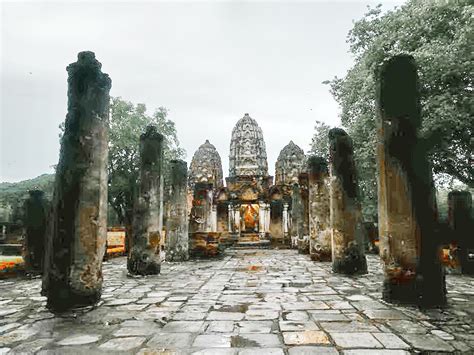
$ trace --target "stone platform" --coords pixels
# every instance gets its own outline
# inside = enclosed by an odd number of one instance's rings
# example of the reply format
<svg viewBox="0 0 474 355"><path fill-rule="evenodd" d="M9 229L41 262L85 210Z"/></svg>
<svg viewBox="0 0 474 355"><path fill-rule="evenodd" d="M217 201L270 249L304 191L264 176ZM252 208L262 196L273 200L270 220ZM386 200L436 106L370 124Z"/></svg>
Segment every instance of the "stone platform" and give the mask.
<svg viewBox="0 0 474 355"><path fill-rule="evenodd" d="M449 307L441 310L421 311L414 307L398 307L381 302L382 270L378 256L368 256L369 274L353 278L332 274L330 263L317 263L293 250L242 250L228 249L223 257L216 259L162 264L161 275L141 278L126 277L126 258L116 258L104 264L105 284L102 300L96 308L86 313L54 315L45 309L45 300L40 294L40 279L13 279L0 281L0 353L83 354L113 353L118 354L322 354L400 354L440 352L474 354L474 278L460 275L447 275Z"/></svg>

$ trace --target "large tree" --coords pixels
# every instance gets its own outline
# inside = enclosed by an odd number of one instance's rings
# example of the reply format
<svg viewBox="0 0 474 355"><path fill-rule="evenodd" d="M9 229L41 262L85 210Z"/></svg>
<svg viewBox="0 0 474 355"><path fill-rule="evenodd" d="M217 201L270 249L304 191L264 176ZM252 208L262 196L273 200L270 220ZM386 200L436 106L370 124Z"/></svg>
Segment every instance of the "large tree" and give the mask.
<svg viewBox="0 0 474 355"><path fill-rule="evenodd" d="M334 78L330 83L332 93L342 109L341 119L343 126L347 128L354 141L355 156L358 168L362 199L366 214L376 211L376 164L375 160L376 130L375 126L376 110L375 100L377 71L383 61L391 55L403 53L411 54L417 60L421 87L421 96L423 124L419 137L426 142L435 176L450 176L472 187L474 186L473 147L474 143L473 94L474 50L472 43L474 36L474 7L470 0L444 1L409 0L405 5L383 14L380 5L369 10L364 17L355 23L348 36L351 52L355 58L355 63L344 78Z"/></svg>
<svg viewBox="0 0 474 355"><path fill-rule="evenodd" d="M109 163L108 167L109 177L109 203L117 215L119 223L126 226L129 232L132 223L134 199L137 191L137 184L139 177L139 137L144 132L147 125L152 124L156 125L159 132L165 136L164 153L164 173L167 174L170 160L184 157L184 150L180 148L175 125L168 117L168 111L162 107L158 108L152 115L147 114L145 104L135 104L123 100L119 97L114 97L111 102L109 141ZM165 176L165 185L167 180Z"/></svg>

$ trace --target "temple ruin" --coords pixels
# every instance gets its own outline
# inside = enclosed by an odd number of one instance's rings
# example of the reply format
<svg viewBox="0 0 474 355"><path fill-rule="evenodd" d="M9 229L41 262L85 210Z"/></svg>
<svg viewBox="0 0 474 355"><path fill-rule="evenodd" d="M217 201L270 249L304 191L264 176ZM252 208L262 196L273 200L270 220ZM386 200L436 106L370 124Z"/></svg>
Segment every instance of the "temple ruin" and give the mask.
<svg viewBox="0 0 474 355"><path fill-rule="evenodd" d="M308 218L304 218L307 210L307 189L302 188L308 184L305 179L305 155L302 149L292 142L283 148L276 163L276 177L273 185L273 177L268 174L268 167L266 149L262 131L255 119L246 114L235 124L230 144L229 173L224 188L221 158L216 149L208 140L198 148L191 161L188 183L189 197L192 207L190 215L190 235L195 247L206 247L205 240L217 235L222 242L235 242L237 246L267 247L272 244L276 245L289 246L292 234L303 241L306 237L309 246Z"/></svg>

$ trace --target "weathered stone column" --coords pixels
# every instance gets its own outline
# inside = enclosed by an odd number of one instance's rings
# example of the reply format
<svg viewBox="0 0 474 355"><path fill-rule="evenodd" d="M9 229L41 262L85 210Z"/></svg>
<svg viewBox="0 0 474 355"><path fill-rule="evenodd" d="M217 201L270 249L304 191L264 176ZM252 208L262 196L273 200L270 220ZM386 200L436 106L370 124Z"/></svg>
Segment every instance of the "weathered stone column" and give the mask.
<svg viewBox="0 0 474 355"><path fill-rule="evenodd" d="M93 305L100 299L103 278L102 271L102 261L105 251L107 228L107 180L109 97L111 82L109 76L101 72L101 66L92 52L80 52L78 56L78 61L68 66L68 113L66 117L64 133L61 142L60 158L56 171L55 187L52 205L52 214L48 230L43 281L43 294L47 296L47 307L55 311L61 311L77 307Z"/></svg>
<svg viewBox="0 0 474 355"><path fill-rule="evenodd" d="M284 202L283 205L282 219L283 227L283 235L284 243L287 243L289 231L289 225L290 221L289 219L288 210L289 204L286 202Z"/></svg>
<svg viewBox="0 0 474 355"><path fill-rule="evenodd" d="M213 232L217 232L217 206L216 204L212 204L211 208L210 221L210 231Z"/></svg>
<svg viewBox="0 0 474 355"><path fill-rule="evenodd" d="M337 273L350 274L358 274L367 273L367 265L362 243L363 234L361 222L361 210L360 205L357 199L357 185L356 170L353 155L353 148L351 139L344 130L337 128L333 128L329 132L330 174L330 225L332 237L332 255L333 271Z"/></svg>
<svg viewBox="0 0 474 355"><path fill-rule="evenodd" d="M134 215L132 247L128 255L127 263L127 267L130 274L139 275L151 275L160 273L160 230L162 214L160 210L162 204L162 184L163 154L163 143L164 137L159 133L155 125L149 125L146 130L140 137L140 176L138 196L135 208Z"/></svg>
<svg viewBox="0 0 474 355"><path fill-rule="evenodd" d="M303 228L304 220L304 208L301 193L301 189L298 184L294 184L292 188L292 209L291 214L292 222L291 224L292 238L295 237L298 250L299 253L304 254L309 254L309 240L308 236L305 236Z"/></svg>
<svg viewBox="0 0 474 355"><path fill-rule="evenodd" d="M311 156L308 159L309 183L309 208L310 230L310 255L312 260L317 261L331 261L332 257L332 249L331 245L332 231L330 225L330 209L329 178L328 163L323 157Z"/></svg>
<svg viewBox="0 0 474 355"><path fill-rule="evenodd" d="M259 201L259 235L260 239L264 239L265 237L265 215L264 211L265 207L265 203L263 201Z"/></svg>
<svg viewBox="0 0 474 355"><path fill-rule="evenodd" d="M26 252L25 257L26 271L40 273L43 271L43 265L45 245L45 237L48 212L48 204L44 197L44 192L40 190L29 190L29 197L25 202L25 225L26 229L25 246Z"/></svg>
<svg viewBox="0 0 474 355"><path fill-rule="evenodd" d="M302 211L303 215L302 218L302 228L303 228L302 232L303 236L308 239L308 253L309 251L309 178L307 172L301 172L298 177L299 184L303 210Z"/></svg>
<svg viewBox="0 0 474 355"><path fill-rule="evenodd" d="M170 188L169 215L167 222L167 232L166 259L169 261L183 261L189 259L188 250L188 244L189 240L188 229L187 202L187 163L182 160L172 160L170 163L171 167Z"/></svg>
<svg viewBox="0 0 474 355"><path fill-rule="evenodd" d="M474 227L472 219L472 197L469 191L451 191L448 195L448 224L452 233L452 239L457 242L459 249L459 259L461 266L462 274L474 274L474 240L473 233Z"/></svg>
<svg viewBox="0 0 474 355"><path fill-rule="evenodd" d="M399 55L391 58L385 62L381 68L378 86L378 104L379 116L377 121L378 139L377 153L378 169L378 195L379 219L380 254L385 264L385 276L383 297L386 301L419 304L425 306L443 305L446 301L444 277L437 250L438 246L435 233L436 211L433 196L433 182L424 144L417 138L417 131L421 125L419 85L415 60L409 55Z"/></svg>

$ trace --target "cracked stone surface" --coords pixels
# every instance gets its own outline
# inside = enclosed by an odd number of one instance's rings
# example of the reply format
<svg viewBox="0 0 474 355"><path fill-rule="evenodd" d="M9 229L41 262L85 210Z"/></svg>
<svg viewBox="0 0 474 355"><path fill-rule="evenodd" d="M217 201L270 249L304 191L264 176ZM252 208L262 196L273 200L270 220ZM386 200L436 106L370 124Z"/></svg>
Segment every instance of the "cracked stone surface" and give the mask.
<svg viewBox="0 0 474 355"><path fill-rule="evenodd" d="M368 255L369 274L355 277L332 274L330 263L312 262L308 255L298 254L296 250L227 250L223 258L163 264L161 274L145 277L127 277L126 258L116 258L104 264L104 288L101 302L92 310L54 315L45 308L46 299L40 296L40 278L0 280L0 353L75 354L115 353L124 354L331 354L404 354L434 352L473 354L474 350L474 278L461 275L447 275L448 298L449 306L443 309L422 310L411 306L397 306L383 302L381 297L383 274L378 256Z"/></svg>

